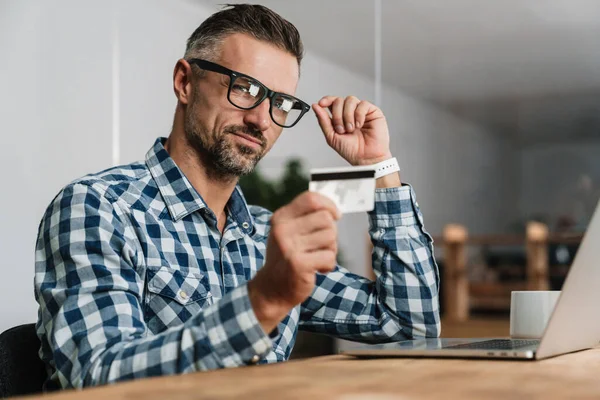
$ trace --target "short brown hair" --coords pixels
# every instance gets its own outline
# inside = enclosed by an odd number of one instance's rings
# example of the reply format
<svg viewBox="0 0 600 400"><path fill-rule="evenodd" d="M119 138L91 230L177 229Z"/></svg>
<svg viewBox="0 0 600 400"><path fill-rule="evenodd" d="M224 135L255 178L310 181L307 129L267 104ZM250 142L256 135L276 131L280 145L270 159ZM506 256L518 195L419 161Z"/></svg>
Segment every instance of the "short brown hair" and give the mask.
<svg viewBox="0 0 600 400"><path fill-rule="evenodd" d="M203 58L213 61L224 38L235 33L241 33L249 35L257 39L274 45L288 52L296 57L299 68L303 57L304 48L299 33L295 26L270 9L262 5L246 4L226 4L222 10L212 15L199 26L188 39L186 49L185 58Z"/></svg>

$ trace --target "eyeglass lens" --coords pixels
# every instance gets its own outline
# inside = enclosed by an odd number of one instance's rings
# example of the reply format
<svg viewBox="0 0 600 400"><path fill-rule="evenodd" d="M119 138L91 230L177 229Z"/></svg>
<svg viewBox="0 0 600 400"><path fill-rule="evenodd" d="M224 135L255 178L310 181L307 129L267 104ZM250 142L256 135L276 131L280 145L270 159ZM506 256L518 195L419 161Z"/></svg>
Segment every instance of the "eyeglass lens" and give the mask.
<svg viewBox="0 0 600 400"><path fill-rule="evenodd" d="M260 102L264 97L267 89L259 82L247 77L239 76L233 81L229 95L229 100L238 107L246 109L252 108ZM271 101L271 114L274 121L283 126L291 126L300 118L302 111L302 105L298 100L290 96L278 93L274 95Z"/></svg>

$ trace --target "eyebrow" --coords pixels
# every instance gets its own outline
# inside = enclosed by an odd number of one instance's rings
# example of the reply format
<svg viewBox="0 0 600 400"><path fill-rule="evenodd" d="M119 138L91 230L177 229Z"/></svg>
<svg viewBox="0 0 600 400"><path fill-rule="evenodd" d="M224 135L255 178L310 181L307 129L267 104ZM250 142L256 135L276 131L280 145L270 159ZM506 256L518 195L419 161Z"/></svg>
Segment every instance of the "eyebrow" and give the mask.
<svg viewBox="0 0 600 400"><path fill-rule="evenodd" d="M293 94L288 93L288 92L275 89L271 86L267 85L257 78L252 75L247 74L236 69L231 68L206 60L201 60L203 61L207 61L212 64L216 65L228 70L247 77L252 79L258 82L269 89L275 92L280 93L296 98L297 97ZM298 80L300 76L300 70L298 70Z"/></svg>

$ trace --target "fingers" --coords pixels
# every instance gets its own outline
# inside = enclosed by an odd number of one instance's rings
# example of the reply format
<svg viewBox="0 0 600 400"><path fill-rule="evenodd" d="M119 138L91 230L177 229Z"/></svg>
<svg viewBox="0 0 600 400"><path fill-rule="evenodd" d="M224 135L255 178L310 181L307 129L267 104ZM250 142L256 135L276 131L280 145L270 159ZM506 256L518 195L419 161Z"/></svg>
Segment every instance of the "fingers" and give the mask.
<svg viewBox="0 0 600 400"><path fill-rule="evenodd" d="M331 118L327 110L318 104L313 104L312 108L313 108L319 124L323 132L328 143L330 143L335 133Z"/></svg>
<svg viewBox="0 0 600 400"><path fill-rule="evenodd" d="M334 96L324 96L318 103L318 105L324 108L328 108L332 105L335 100L339 98L340 97Z"/></svg>
<svg viewBox="0 0 600 400"><path fill-rule="evenodd" d="M337 252L329 249L327 250L320 250L306 253L302 254L301 258L301 262L306 265L310 265L316 270L321 273L326 273L330 272L335 269Z"/></svg>
<svg viewBox="0 0 600 400"><path fill-rule="evenodd" d="M323 109L328 108L331 112L331 117L329 117L332 128L333 126L333 131L339 134L345 133L345 125L343 117L344 103L344 99L334 96L325 96L315 105Z"/></svg>
<svg viewBox="0 0 600 400"><path fill-rule="evenodd" d="M341 214L334 202L330 199L318 193L306 191L297 197L288 205L282 208L276 212L277 218L279 220L293 219L322 210L328 211L335 220L338 220L341 216Z"/></svg>
<svg viewBox="0 0 600 400"><path fill-rule="evenodd" d="M345 126L343 118L344 100L340 98L336 98L333 102L330 108L332 115L332 122L336 133L341 134L345 133Z"/></svg>
<svg viewBox="0 0 600 400"><path fill-rule="evenodd" d="M349 96L345 98L333 96L324 96L317 104L313 104L313 108L318 119L320 125L326 136L330 136L334 132L339 134L348 133L352 133L355 129L363 127L368 114L377 109L374 105L367 101L362 101L354 96ZM326 109L331 110L331 116L329 116Z"/></svg>
<svg viewBox="0 0 600 400"><path fill-rule="evenodd" d="M321 230L326 229L330 229L335 226L335 220L333 216L329 210L321 210L312 213L304 215L295 221L295 230L300 234L309 234Z"/></svg>
<svg viewBox="0 0 600 400"><path fill-rule="evenodd" d="M361 101L356 108L355 111L354 115L356 123L356 128L360 128L364 125L367 114L369 113L374 106L370 103L367 101Z"/></svg>
<svg viewBox="0 0 600 400"><path fill-rule="evenodd" d="M337 253L337 228L334 226L326 229L322 229L306 235L301 236L299 246L302 246L301 250L305 252L310 252L322 250L331 250Z"/></svg>
<svg viewBox="0 0 600 400"><path fill-rule="evenodd" d="M271 235L279 238L278 242L285 252L297 252L302 253L329 249L337 252L337 227L335 222L341 215L333 202L328 198L317 193L306 192L296 198L293 202L277 211L272 219Z"/></svg>
<svg viewBox="0 0 600 400"><path fill-rule="evenodd" d="M343 118L345 130L350 133L353 132L356 126L355 116L355 112L360 102L360 100L354 96L349 96L344 100L343 113Z"/></svg>

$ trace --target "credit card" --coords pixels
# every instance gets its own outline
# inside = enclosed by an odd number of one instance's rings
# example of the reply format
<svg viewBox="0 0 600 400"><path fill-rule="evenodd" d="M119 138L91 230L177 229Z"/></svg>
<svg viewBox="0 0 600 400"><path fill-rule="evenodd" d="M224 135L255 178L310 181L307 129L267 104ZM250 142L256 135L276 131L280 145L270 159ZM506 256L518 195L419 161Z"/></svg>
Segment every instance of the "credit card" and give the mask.
<svg viewBox="0 0 600 400"><path fill-rule="evenodd" d="M373 210L374 206L375 182L375 169L368 166L366 167L347 167L310 169L311 179L309 185L310 191L319 193L331 199L342 213L363 212Z"/></svg>

